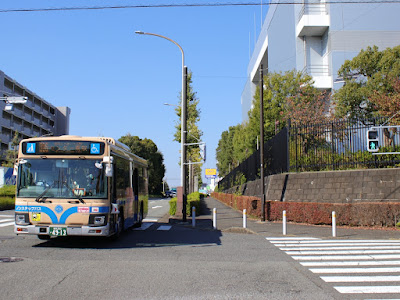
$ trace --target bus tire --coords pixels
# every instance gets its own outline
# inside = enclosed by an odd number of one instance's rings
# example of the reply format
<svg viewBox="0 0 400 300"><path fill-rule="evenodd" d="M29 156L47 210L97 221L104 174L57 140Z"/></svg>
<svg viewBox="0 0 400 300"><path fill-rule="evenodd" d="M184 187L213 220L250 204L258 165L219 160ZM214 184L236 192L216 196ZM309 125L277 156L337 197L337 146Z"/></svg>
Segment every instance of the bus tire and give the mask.
<svg viewBox="0 0 400 300"><path fill-rule="evenodd" d="M116 231L114 235L114 236L116 239L119 238L124 230L124 219L123 212L121 209L120 212L118 215L116 225Z"/></svg>
<svg viewBox="0 0 400 300"><path fill-rule="evenodd" d="M140 206L139 214L138 216L138 220L137 227L141 227L143 222L143 215L144 211L143 206L143 202Z"/></svg>

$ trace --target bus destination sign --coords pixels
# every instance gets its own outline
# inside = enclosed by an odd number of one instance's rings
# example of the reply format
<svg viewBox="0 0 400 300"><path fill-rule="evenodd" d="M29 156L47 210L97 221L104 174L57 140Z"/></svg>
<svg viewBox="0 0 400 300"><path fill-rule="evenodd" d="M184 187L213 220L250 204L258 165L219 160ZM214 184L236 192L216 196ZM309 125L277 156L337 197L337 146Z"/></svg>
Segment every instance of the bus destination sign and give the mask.
<svg viewBox="0 0 400 300"><path fill-rule="evenodd" d="M47 141L25 142L22 145L22 150L23 154L32 155L100 155L104 154L104 150L105 146L104 142L80 141Z"/></svg>

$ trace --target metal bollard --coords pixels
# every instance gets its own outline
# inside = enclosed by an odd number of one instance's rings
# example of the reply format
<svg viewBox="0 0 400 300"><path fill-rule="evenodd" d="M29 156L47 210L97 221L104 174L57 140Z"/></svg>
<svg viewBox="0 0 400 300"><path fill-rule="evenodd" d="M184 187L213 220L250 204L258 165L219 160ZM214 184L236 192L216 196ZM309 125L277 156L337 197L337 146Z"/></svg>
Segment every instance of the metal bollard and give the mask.
<svg viewBox="0 0 400 300"><path fill-rule="evenodd" d="M332 236L335 237L336 237L336 215L335 211L332 211Z"/></svg>
<svg viewBox="0 0 400 300"><path fill-rule="evenodd" d="M247 210L245 209L243 209L243 228L247 228Z"/></svg>
<svg viewBox="0 0 400 300"><path fill-rule="evenodd" d="M215 207L213 210L213 228L216 229L217 229L217 210Z"/></svg>
<svg viewBox="0 0 400 300"><path fill-rule="evenodd" d="M195 218L196 216L196 209L193 205L192 210L192 226L194 229L196 222Z"/></svg>
<svg viewBox="0 0 400 300"><path fill-rule="evenodd" d="M283 210L283 224L282 222L283 228L283 235L286 235L287 233L287 223L286 225L287 221L286 214L286 210Z"/></svg>

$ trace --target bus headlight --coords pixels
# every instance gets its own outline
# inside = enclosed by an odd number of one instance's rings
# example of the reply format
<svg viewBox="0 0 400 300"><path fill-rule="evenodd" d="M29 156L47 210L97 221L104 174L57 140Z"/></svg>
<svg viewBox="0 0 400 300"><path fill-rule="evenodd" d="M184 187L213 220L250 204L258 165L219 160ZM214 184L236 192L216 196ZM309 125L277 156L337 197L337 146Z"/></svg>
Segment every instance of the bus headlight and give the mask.
<svg viewBox="0 0 400 300"><path fill-rule="evenodd" d="M95 216L94 221L94 225L104 225L105 223L105 216Z"/></svg>
<svg viewBox="0 0 400 300"><path fill-rule="evenodd" d="M28 225L30 224L29 219L29 214L27 213L25 214L15 214L15 223L18 225Z"/></svg>
<svg viewBox="0 0 400 300"><path fill-rule="evenodd" d="M93 226L103 226L107 224L107 216L105 215L90 215L89 220L89 224L91 224Z"/></svg>

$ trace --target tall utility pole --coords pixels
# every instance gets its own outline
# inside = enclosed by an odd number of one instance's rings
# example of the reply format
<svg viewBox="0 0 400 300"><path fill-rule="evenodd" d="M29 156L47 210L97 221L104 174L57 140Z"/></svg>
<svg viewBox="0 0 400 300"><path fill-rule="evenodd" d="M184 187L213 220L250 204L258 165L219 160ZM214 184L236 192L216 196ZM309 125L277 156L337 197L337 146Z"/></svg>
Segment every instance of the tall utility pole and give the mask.
<svg viewBox="0 0 400 300"><path fill-rule="evenodd" d="M187 123L187 67L185 66L183 67L182 88L182 99L181 110L182 108L181 117L181 146L182 144L181 151L181 173L182 171L181 177L181 181L183 192L183 205L182 210L183 220L185 223L187 219L186 212L187 201L186 178L186 145Z"/></svg>
<svg viewBox="0 0 400 300"><path fill-rule="evenodd" d="M261 64L260 69L260 174L261 180L260 184L261 188L261 220L265 222L265 199L264 178L264 120L263 99L263 64Z"/></svg>
<svg viewBox="0 0 400 300"><path fill-rule="evenodd" d="M135 31L136 34L156 36L167 40L171 42L177 46L180 50L182 55L182 83L181 116L181 178L182 198L183 206L182 211L183 217L183 221L187 221L186 214L186 205L187 201L186 190L186 146L187 122L186 118L187 110L187 68L184 64L185 60L184 59L184 52L182 48L178 43L171 39L162 35L140 31ZM179 200L179 194L178 197Z"/></svg>

